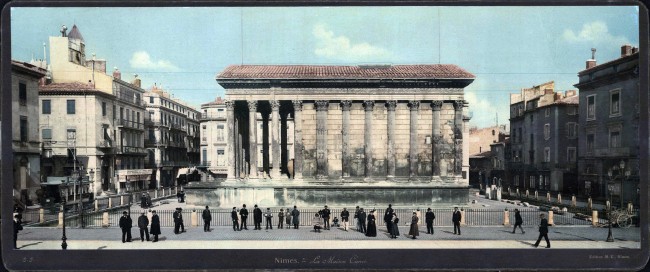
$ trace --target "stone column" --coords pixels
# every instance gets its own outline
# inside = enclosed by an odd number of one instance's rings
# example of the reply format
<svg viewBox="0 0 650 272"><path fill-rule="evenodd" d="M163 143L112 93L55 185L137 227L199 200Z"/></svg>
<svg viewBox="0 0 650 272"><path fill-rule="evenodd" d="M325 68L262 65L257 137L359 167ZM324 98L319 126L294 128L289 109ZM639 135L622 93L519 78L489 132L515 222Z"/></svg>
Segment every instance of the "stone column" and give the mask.
<svg viewBox="0 0 650 272"><path fill-rule="evenodd" d="M235 157L235 166L234 164L235 172L235 178L239 179L240 177L241 179L240 173L241 175L241 148L242 150L241 143L241 138L239 126L239 118L235 116L234 125L235 145L234 149Z"/></svg>
<svg viewBox="0 0 650 272"><path fill-rule="evenodd" d="M227 150L228 154L227 169L227 178L231 179L235 178L235 168L236 154L234 146L235 144L235 136L234 113L234 102L227 100L225 102L226 107L227 135Z"/></svg>
<svg viewBox="0 0 650 272"><path fill-rule="evenodd" d="M351 156L350 151L349 145L350 137L350 108L353 102L349 100L341 100L342 118L342 178L350 177Z"/></svg>
<svg viewBox="0 0 650 272"><path fill-rule="evenodd" d="M281 156L280 152L279 129L279 112L280 102L275 100L270 101L272 110L272 120L271 133L272 141L271 139L272 151L272 166L271 177L275 179L280 178L280 162Z"/></svg>
<svg viewBox="0 0 650 272"><path fill-rule="evenodd" d="M454 132L455 146L454 148L455 152L454 163L454 167L453 171L455 176L461 175L462 171L462 159L463 155L462 153L463 131L462 126L463 128L462 112L464 101L462 100L454 101L455 116L454 117Z"/></svg>
<svg viewBox="0 0 650 272"><path fill-rule="evenodd" d="M324 179L328 177L327 160L327 121L328 101L324 100L316 100L317 120L317 132L316 136L317 142L316 146L317 172L317 179Z"/></svg>
<svg viewBox="0 0 650 272"><path fill-rule="evenodd" d="M293 167L294 172L293 179L302 179L303 163L303 154L302 131L302 100L293 100L292 102L294 110L294 169Z"/></svg>
<svg viewBox="0 0 650 272"><path fill-rule="evenodd" d="M270 156L269 129L269 123L270 113L265 112L261 112L262 122L261 141L262 161L262 176L259 178L267 178L270 173L270 162L269 154Z"/></svg>
<svg viewBox="0 0 650 272"><path fill-rule="evenodd" d="M374 101L370 100L367 100L363 102L364 104L365 111L364 132L364 146L365 178L370 179L372 175L372 167L373 163L372 158L372 117L374 105Z"/></svg>
<svg viewBox="0 0 650 272"><path fill-rule="evenodd" d="M432 102L432 111L433 115L432 122L432 148L433 146L432 155L432 174L433 178L440 176L440 166L442 146L442 136L440 130L440 115L441 109L443 102L438 100Z"/></svg>
<svg viewBox="0 0 650 272"><path fill-rule="evenodd" d="M387 108L387 140L388 144L387 149L387 180L393 180L395 176L396 161L394 144L395 140L395 109L397 104L397 100L389 100L386 102Z"/></svg>
<svg viewBox="0 0 650 272"><path fill-rule="evenodd" d="M249 166L250 172L249 177L254 178L258 178L257 157L257 125L256 121L257 103L259 102L252 100L254 101L248 101L249 113L249 151L250 157Z"/></svg>
<svg viewBox="0 0 650 272"><path fill-rule="evenodd" d="M419 101L409 101L410 113L410 130L409 153L409 179L415 179L417 172L417 155L418 145L417 141L418 115L418 111L420 103Z"/></svg>

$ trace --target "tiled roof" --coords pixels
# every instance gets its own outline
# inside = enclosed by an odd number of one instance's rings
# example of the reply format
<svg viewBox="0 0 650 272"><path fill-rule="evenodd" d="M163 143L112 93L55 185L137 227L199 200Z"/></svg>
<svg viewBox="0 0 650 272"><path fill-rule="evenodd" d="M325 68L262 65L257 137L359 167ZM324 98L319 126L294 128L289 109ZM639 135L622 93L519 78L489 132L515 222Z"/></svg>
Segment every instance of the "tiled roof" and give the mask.
<svg viewBox="0 0 650 272"><path fill-rule="evenodd" d="M579 102L579 96L577 95L573 95L560 100L556 101L556 103L569 104L578 104Z"/></svg>
<svg viewBox="0 0 650 272"><path fill-rule="evenodd" d="M71 39L78 39L82 41L84 41L83 37L79 31L76 25L73 25L72 29L70 31L67 36Z"/></svg>
<svg viewBox="0 0 650 272"><path fill-rule="evenodd" d="M591 68L585 69L579 72L578 75L583 75L589 72L597 70L608 67L609 66L616 63L621 63L630 60L630 59L639 58L639 52L636 52L629 55L623 56L597 65Z"/></svg>
<svg viewBox="0 0 650 272"><path fill-rule="evenodd" d="M99 91L87 84L78 82L72 82L70 83L52 83L47 85L41 86L40 85L40 90L43 91L86 91L84 92L93 91Z"/></svg>
<svg viewBox="0 0 650 272"><path fill-rule="evenodd" d="M12 60L12 66L26 70L36 75L45 76L47 72L47 70L26 62L22 62L14 60Z"/></svg>
<svg viewBox="0 0 650 272"><path fill-rule="evenodd" d="M455 65L449 64L429 64L427 65L397 65L353 66L298 65L233 65L228 67L217 76L218 79L336 79L347 78L370 79L386 78L397 79L430 78L451 78L474 79L474 75Z"/></svg>

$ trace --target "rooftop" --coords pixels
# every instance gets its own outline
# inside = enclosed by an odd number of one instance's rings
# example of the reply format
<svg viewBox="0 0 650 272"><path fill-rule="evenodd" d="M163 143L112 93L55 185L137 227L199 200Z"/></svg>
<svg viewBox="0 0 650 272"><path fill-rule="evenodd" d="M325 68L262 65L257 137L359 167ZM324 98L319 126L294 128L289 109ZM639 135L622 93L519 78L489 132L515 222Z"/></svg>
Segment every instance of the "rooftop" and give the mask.
<svg viewBox="0 0 650 272"><path fill-rule="evenodd" d="M217 75L217 79L339 79L343 78L364 79L403 79L426 78L471 79L475 78L474 75L455 65L451 64L428 64L426 65L403 65L349 66L304 65L231 65Z"/></svg>
<svg viewBox="0 0 650 272"><path fill-rule="evenodd" d="M84 92L99 91L89 84L77 82L73 82L69 83L52 83L47 85L41 86L40 87L40 91L63 91L80 92Z"/></svg>

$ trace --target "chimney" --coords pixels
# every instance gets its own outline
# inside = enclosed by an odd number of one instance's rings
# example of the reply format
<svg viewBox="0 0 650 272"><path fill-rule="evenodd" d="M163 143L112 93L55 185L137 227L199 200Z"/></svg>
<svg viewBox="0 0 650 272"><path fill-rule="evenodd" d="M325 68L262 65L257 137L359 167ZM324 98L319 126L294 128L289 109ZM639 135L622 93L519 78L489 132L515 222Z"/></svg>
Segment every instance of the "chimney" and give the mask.
<svg viewBox="0 0 650 272"><path fill-rule="evenodd" d="M576 95L576 90L567 90L565 93L565 97L571 97Z"/></svg>
<svg viewBox="0 0 650 272"><path fill-rule="evenodd" d="M626 44L621 47L621 57L623 57L631 55L633 53L632 50L632 46L628 44Z"/></svg>
<svg viewBox="0 0 650 272"><path fill-rule="evenodd" d="M134 74L134 80L130 83L138 87L139 89L141 86L141 80L137 78L139 76L136 74Z"/></svg>
<svg viewBox="0 0 650 272"><path fill-rule="evenodd" d="M592 68L596 66L596 62L595 57L596 48L591 48L592 54L592 58L586 61L586 69L588 69Z"/></svg>
<svg viewBox="0 0 650 272"><path fill-rule="evenodd" d="M632 54L637 53L638 52L638 48L636 47L632 47Z"/></svg>
<svg viewBox="0 0 650 272"><path fill-rule="evenodd" d="M554 101L561 100L563 98L562 93L558 93L560 92L554 94Z"/></svg>
<svg viewBox="0 0 650 272"><path fill-rule="evenodd" d="M117 67L114 67L113 76L114 78L122 80L121 79L121 73Z"/></svg>
<svg viewBox="0 0 650 272"><path fill-rule="evenodd" d="M548 89L544 89L544 93L545 95L552 94L554 93L553 89L547 88Z"/></svg>

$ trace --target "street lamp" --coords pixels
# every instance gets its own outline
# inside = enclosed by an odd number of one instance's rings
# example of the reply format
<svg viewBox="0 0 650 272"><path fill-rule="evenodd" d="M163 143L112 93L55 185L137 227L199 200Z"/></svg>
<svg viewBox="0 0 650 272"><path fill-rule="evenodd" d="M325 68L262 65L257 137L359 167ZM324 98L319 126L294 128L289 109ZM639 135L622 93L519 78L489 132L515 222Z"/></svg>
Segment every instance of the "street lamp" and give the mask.
<svg viewBox="0 0 650 272"><path fill-rule="evenodd" d="M63 250L67 250L67 246L66 239L67 241L65 229L66 231L65 211L67 195L62 188L66 186L67 186L67 182L62 182L60 187L60 192L62 199L62 204L61 208L62 212L62 239L61 237L62 242L61 246Z"/></svg>
<svg viewBox="0 0 650 272"><path fill-rule="evenodd" d="M607 206L608 218L608 236L606 240L606 242L614 242L614 240L612 234L612 224L611 205L612 193L614 185L614 183L612 177L612 169L608 170L608 175L610 179L610 181L608 184L609 201Z"/></svg>

